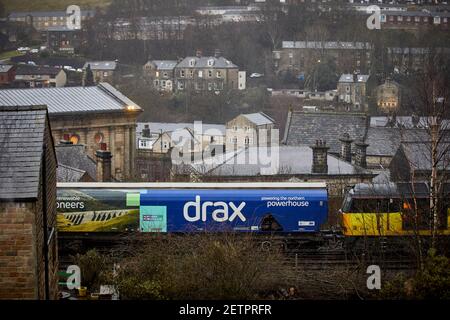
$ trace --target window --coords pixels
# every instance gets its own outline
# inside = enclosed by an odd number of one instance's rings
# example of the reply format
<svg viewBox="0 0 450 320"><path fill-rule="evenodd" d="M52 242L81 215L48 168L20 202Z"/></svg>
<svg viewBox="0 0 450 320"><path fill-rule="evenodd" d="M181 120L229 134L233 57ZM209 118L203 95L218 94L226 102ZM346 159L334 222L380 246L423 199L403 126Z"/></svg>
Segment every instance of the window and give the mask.
<svg viewBox="0 0 450 320"><path fill-rule="evenodd" d="M208 77L211 78L212 78L213 74L212 70L208 70Z"/></svg>
<svg viewBox="0 0 450 320"><path fill-rule="evenodd" d="M184 83L182 82L178 82L178 89L180 90L184 90Z"/></svg>
<svg viewBox="0 0 450 320"><path fill-rule="evenodd" d="M208 89L210 92L213 88L213 83L208 83Z"/></svg>
<svg viewBox="0 0 450 320"><path fill-rule="evenodd" d="M209 59L208 62L208 66L210 66L210 67L214 65L214 60L213 59Z"/></svg>
<svg viewBox="0 0 450 320"><path fill-rule="evenodd" d="M95 134L94 139L97 145L98 144L99 144L103 142L104 138L103 134L99 132Z"/></svg>
<svg viewBox="0 0 450 320"><path fill-rule="evenodd" d="M164 72L163 75L164 77L168 77L168 73L166 72Z"/></svg>
<svg viewBox="0 0 450 320"><path fill-rule="evenodd" d="M192 67L196 66L195 65L195 60L193 59L192 58L189 62L189 66Z"/></svg>
<svg viewBox="0 0 450 320"><path fill-rule="evenodd" d="M401 21L399 22L403 21L403 16L397 16L397 21Z"/></svg>
<svg viewBox="0 0 450 320"><path fill-rule="evenodd" d="M80 138L77 134L73 134L72 136L71 134L70 141L71 142L73 142L71 143L75 145L79 144L80 140Z"/></svg>
<svg viewBox="0 0 450 320"><path fill-rule="evenodd" d="M217 71L216 74L217 78L221 78L222 76L222 75L221 71Z"/></svg>
<svg viewBox="0 0 450 320"><path fill-rule="evenodd" d="M185 71L184 70L180 70L180 77L185 77Z"/></svg>
<svg viewBox="0 0 450 320"><path fill-rule="evenodd" d="M189 73L189 77L192 78L194 77L194 70L190 70Z"/></svg>
<svg viewBox="0 0 450 320"><path fill-rule="evenodd" d="M247 135L247 137L245 137L245 144L248 145L250 144L250 139Z"/></svg>
<svg viewBox="0 0 450 320"><path fill-rule="evenodd" d="M233 137L233 143L236 144L237 144L238 140L237 137Z"/></svg>
<svg viewBox="0 0 450 320"><path fill-rule="evenodd" d="M237 131L237 126L233 126L233 131L237 132L235 131Z"/></svg>
<svg viewBox="0 0 450 320"><path fill-rule="evenodd" d="M201 78L203 77L203 72L204 71L200 70L198 72L198 77Z"/></svg>
<svg viewBox="0 0 450 320"><path fill-rule="evenodd" d="M103 75L103 77L108 77L109 76L108 72L104 72Z"/></svg>

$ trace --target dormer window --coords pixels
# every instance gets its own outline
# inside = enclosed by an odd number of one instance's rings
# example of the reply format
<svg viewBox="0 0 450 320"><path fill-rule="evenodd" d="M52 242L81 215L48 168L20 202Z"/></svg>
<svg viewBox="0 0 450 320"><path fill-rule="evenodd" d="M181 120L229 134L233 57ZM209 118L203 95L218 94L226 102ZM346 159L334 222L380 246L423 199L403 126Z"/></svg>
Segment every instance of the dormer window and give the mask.
<svg viewBox="0 0 450 320"><path fill-rule="evenodd" d="M208 65L209 67L214 66L214 59L209 59L208 61Z"/></svg>
<svg viewBox="0 0 450 320"><path fill-rule="evenodd" d="M189 66L192 67L196 66L195 65L195 59L191 59L189 62Z"/></svg>

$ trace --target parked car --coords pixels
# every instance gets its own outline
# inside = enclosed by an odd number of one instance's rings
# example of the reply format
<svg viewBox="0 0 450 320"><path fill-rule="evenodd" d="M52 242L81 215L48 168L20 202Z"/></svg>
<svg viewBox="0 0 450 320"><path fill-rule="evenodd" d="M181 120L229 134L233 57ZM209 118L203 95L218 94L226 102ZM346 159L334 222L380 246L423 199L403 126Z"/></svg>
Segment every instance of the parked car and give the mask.
<svg viewBox="0 0 450 320"><path fill-rule="evenodd" d="M264 76L263 74L257 73L252 73L250 76L250 78L260 78Z"/></svg>
<svg viewBox="0 0 450 320"><path fill-rule="evenodd" d="M39 49L33 49L29 51L31 52L29 53L35 54L39 53Z"/></svg>

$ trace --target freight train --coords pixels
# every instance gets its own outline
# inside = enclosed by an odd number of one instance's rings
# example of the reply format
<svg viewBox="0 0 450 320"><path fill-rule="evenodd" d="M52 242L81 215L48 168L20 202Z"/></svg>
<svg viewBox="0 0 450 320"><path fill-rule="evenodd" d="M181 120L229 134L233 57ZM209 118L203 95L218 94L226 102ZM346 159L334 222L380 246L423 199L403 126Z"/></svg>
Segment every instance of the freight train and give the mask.
<svg viewBox="0 0 450 320"><path fill-rule="evenodd" d="M278 235L288 239L309 239L313 237L316 244L338 239L354 240L362 238L409 237L417 234L427 236L431 235L429 208L429 190L425 184L357 184L347 192L342 208L339 213L340 231L330 233L323 228L327 225L329 213L326 183L121 183L84 183L66 184L58 184L57 195L58 231L60 236L71 238L82 237L86 239L98 236L125 234L217 232L229 232L250 233L260 235ZM441 209L438 216L438 234L448 238L450 234L450 189L447 184L443 190L446 195L440 203Z"/></svg>
<svg viewBox="0 0 450 320"><path fill-rule="evenodd" d="M84 183L66 184L58 184L57 194L58 230L60 235L93 235L121 233L180 233L203 232L223 232L227 231L264 234L274 233L289 234L316 234L327 221L328 209L328 195L325 183L152 183L135 184L121 183Z"/></svg>

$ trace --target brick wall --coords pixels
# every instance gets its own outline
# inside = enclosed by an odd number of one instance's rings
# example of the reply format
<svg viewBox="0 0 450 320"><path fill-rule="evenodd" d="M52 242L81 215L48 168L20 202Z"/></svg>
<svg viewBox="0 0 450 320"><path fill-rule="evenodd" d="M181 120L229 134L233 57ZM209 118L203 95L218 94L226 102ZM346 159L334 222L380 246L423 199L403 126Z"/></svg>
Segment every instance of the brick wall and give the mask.
<svg viewBox="0 0 450 320"><path fill-rule="evenodd" d="M45 156L46 162L46 175L45 180L42 176L43 171L41 165L41 182L37 199L27 202L6 202L0 203L0 299L45 299L45 274L43 208L44 183L46 187L47 217L47 224L49 228L56 227L56 161L48 125L44 140L47 145ZM58 264L56 232L50 243L48 256L49 266L49 285L50 299L58 299Z"/></svg>

